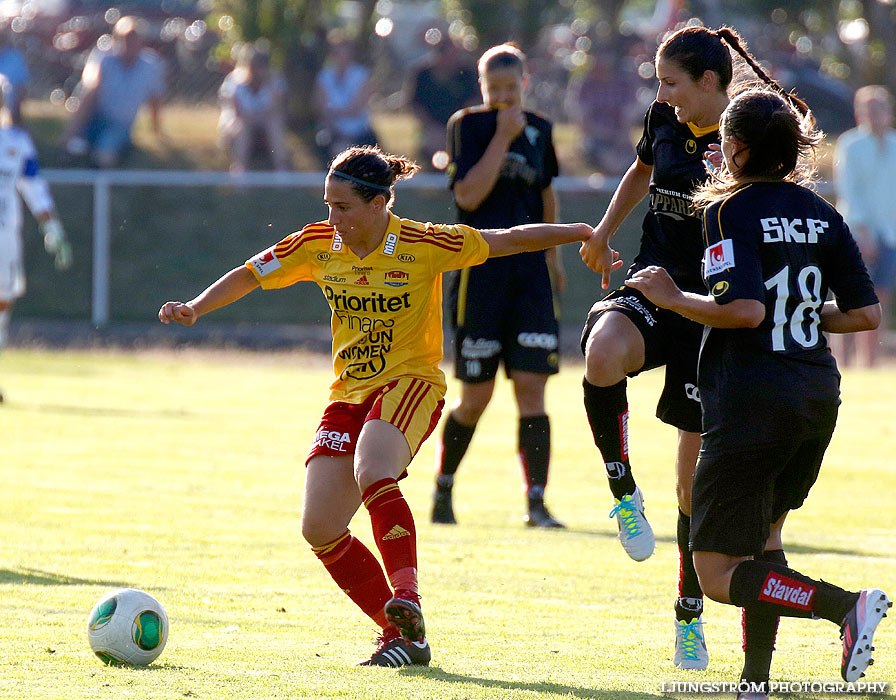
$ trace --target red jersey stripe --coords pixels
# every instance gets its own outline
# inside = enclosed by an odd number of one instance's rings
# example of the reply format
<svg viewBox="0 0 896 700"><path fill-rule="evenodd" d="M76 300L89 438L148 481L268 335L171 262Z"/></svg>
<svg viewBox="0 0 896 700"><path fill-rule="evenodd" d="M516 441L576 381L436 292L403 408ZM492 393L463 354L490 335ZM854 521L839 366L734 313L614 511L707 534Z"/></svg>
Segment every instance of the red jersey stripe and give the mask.
<svg viewBox="0 0 896 700"><path fill-rule="evenodd" d="M333 234L328 234L308 235L302 234L298 236L284 240L275 247L274 252L278 258L285 257L292 253L306 243L315 240L325 240L331 238Z"/></svg>
<svg viewBox="0 0 896 700"><path fill-rule="evenodd" d="M396 426L399 430L404 431L412 420L414 412L419 405L425 395L427 385L419 379L414 379L396 411Z"/></svg>
<svg viewBox="0 0 896 700"><path fill-rule="evenodd" d="M403 431L407 429L415 416L415 414L420 405L426 397L428 387L424 384L421 388L421 390L409 406L405 420L403 420L403 424L400 429Z"/></svg>

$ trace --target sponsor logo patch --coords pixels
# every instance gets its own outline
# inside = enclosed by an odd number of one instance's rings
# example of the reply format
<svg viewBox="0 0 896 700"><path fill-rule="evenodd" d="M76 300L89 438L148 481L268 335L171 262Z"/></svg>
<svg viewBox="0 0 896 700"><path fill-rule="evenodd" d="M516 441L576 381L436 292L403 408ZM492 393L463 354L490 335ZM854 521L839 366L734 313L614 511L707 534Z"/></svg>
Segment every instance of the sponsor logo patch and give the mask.
<svg viewBox="0 0 896 700"><path fill-rule="evenodd" d="M685 145L685 149L688 154L692 154L696 152L697 148L696 141L692 139L688 139Z"/></svg>
<svg viewBox="0 0 896 700"><path fill-rule="evenodd" d="M250 263L261 278L282 267L272 248L257 255L250 260Z"/></svg>
<svg viewBox="0 0 896 700"><path fill-rule="evenodd" d="M414 262L416 259L414 255L406 253L402 253L395 257L401 262L408 262L406 263Z"/></svg>
<svg viewBox="0 0 896 700"><path fill-rule="evenodd" d="M620 442L621 448L621 455L623 459L628 459L628 429L627 425L628 421L628 409L619 417Z"/></svg>
<svg viewBox="0 0 896 700"><path fill-rule="evenodd" d="M382 540L393 540L398 539L402 537L409 537L411 533L399 525L397 523L391 530L382 537Z"/></svg>
<svg viewBox="0 0 896 700"><path fill-rule="evenodd" d="M316 434L314 440L314 446L319 447L323 447L336 452L348 452L351 444L351 438L348 432L323 430L319 430Z"/></svg>
<svg viewBox="0 0 896 700"><path fill-rule="evenodd" d="M386 237L383 252L387 255L394 255L395 247L398 241L398 236L393 233L389 233Z"/></svg>
<svg viewBox="0 0 896 700"><path fill-rule="evenodd" d="M316 255L318 260L324 262L328 261L331 257L330 253L326 252L321 252Z"/></svg>
<svg viewBox="0 0 896 700"><path fill-rule="evenodd" d="M609 479L620 479L625 475L626 471L625 464L622 462L605 462L605 468Z"/></svg>
<svg viewBox="0 0 896 700"><path fill-rule="evenodd" d="M340 251L343 246L343 242L340 235L335 232L333 242L331 248L332 251Z"/></svg>
<svg viewBox="0 0 896 700"><path fill-rule="evenodd" d="M340 283L346 282L346 278L334 275L328 275L324 275L323 280L331 282Z"/></svg>
<svg viewBox="0 0 896 700"><path fill-rule="evenodd" d="M369 285L366 275L362 275L361 277L357 279L354 283L356 285Z"/></svg>
<svg viewBox="0 0 896 700"><path fill-rule="evenodd" d="M712 288L711 292L712 296L717 297L721 296L727 292L730 287L728 281L723 280L716 283Z"/></svg>
<svg viewBox="0 0 896 700"><path fill-rule="evenodd" d="M733 243L730 239L725 239L705 249L704 256L704 278L717 274L727 269L735 267L735 262L733 248Z"/></svg>
<svg viewBox="0 0 896 700"><path fill-rule="evenodd" d="M539 348L547 350L555 350L558 346L558 340L556 335L545 333L519 333L517 341L521 347L528 348Z"/></svg>
<svg viewBox="0 0 896 700"><path fill-rule="evenodd" d="M399 287L406 286L409 281L409 274L406 272L395 270L385 272L384 276L386 285L394 287Z"/></svg>
<svg viewBox="0 0 896 700"><path fill-rule="evenodd" d="M760 593L759 600L779 604L806 611L811 611L811 602L816 588L775 572L771 572L767 576Z"/></svg>

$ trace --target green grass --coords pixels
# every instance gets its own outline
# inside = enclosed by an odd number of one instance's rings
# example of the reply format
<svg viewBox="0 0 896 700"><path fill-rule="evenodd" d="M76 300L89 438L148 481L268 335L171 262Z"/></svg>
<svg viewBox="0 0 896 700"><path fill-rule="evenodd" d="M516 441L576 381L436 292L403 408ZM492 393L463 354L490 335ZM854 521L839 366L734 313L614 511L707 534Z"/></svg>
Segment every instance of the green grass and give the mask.
<svg viewBox="0 0 896 700"><path fill-rule="evenodd" d="M0 379L7 401L0 409L0 532L0 698L240 698L389 698L452 699L661 697L660 682L678 680L734 681L741 667L739 610L709 602L705 617L712 664L706 673L680 672L671 667L672 605L677 571L673 469L674 432L652 416L661 376L654 371L631 382L633 459L658 539L657 554L642 564L628 560L616 540L603 469L592 446L580 401L580 368L570 363L548 388L554 440L549 504L569 530L537 532L522 527L523 497L515 454L515 418L507 382L501 382L459 475L456 498L459 527L437 527L427 523L435 439L425 444L402 487L418 519L421 588L435 660L429 669L358 669L351 665L372 651L373 627L338 591L300 537L298 524L304 455L324 404L329 377L328 357L211 352L69 352L17 349L0 356ZM896 371L846 372L841 422L818 483L804 508L792 515L785 530L792 566L853 588L874 585L896 592L896 528L893 407ZM85 634L86 615L103 592L118 585L144 588L162 601L172 622L168 645L160 659L147 669L106 668L90 653ZM838 630L825 621L784 620L772 675L775 680L838 679ZM896 626L890 618L880 626L870 679L896 682ZM352 530L370 544L369 520L361 514Z"/></svg>

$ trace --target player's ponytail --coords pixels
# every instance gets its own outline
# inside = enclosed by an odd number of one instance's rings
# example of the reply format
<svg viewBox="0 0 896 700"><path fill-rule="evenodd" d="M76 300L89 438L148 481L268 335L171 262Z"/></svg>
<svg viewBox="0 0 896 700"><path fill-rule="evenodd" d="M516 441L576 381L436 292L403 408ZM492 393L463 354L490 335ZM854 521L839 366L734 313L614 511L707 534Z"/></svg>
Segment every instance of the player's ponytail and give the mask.
<svg viewBox="0 0 896 700"><path fill-rule="evenodd" d="M812 120L814 126L814 117L805 101L785 89L765 71L749 51L744 40L732 27L721 27L713 33L724 41L730 48L736 52L763 83L782 96L799 114Z"/></svg>
<svg viewBox="0 0 896 700"><path fill-rule="evenodd" d="M337 155L330 164L329 175L347 181L353 189L364 201L369 202L378 195L384 196L388 205L393 199L393 184L399 180L410 178L421 169L416 163L406 158L385 153L377 146L354 146Z"/></svg>

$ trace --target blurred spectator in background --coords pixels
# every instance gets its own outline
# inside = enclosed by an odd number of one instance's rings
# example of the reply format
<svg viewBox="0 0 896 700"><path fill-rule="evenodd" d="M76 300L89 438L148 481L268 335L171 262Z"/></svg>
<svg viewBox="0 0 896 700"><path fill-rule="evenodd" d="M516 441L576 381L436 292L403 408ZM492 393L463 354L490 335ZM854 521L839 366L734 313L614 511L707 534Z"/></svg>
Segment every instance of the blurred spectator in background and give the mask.
<svg viewBox="0 0 896 700"><path fill-rule="evenodd" d="M354 145L376 145L377 137L371 125L369 103L372 91L370 70L353 59L353 45L341 36L330 41L330 52L326 64L317 76L314 97L319 126L316 141L323 150L328 161L348 147Z"/></svg>
<svg viewBox="0 0 896 700"><path fill-rule="evenodd" d="M427 43L434 39L430 51L411 73L406 89L407 103L420 123L419 161L426 167L444 168L448 164L446 148L446 127L449 119L458 110L478 103L480 96L475 60L456 44L447 33L431 27L426 34ZM432 158L439 152L445 154L444 163L437 164Z"/></svg>
<svg viewBox="0 0 896 700"><path fill-rule="evenodd" d="M134 120L143 105L148 104L154 133L161 139L160 105L164 90L163 65L155 52L145 47L146 22L127 15L117 21L112 32L112 47L107 50L94 49L84 67L79 88L82 92L79 104L66 130L65 141L67 151L73 155L89 155L95 164L101 167L116 167L131 145L130 134Z"/></svg>
<svg viewBox="0 0 896 700"><path fill-rule="evenodd" d="M0 74L6 77L9 84L9 93L4 99L4 104L14 124L21 124L21 104L25 97L30 79L30 72L25 58L21 51L10 43L9 29L5 27L0 30Z"/></svg>
<svg viewBox="0 0 896 700"><path fill-rule="evenodd" d="M588 69L573 76L568 85L565 103L567 113L580 129L582 155L589 166L605 174L619 175L625 172L631 161L633 146L630 131L636 119L643 111L635 99L637 75L623 73L622 64L613 51L603 52L596 51L589 57Z"/></svg>
<svg viewBox="0 0 896 700"><path fill-rule="evenodd" d="M7 78L0 75L0 348L5 342L13 303L25 293L24 253L21 232L23 220L20 195L39 223L46 250L55 257L55 265L60 271L69 268L72 261L71 248L56 214L53 200L46 182L40 175L35 147L28 133L13 124L10 112L4 103L14 95L14 88Z"/></svg>
<svg viewBox="0 0 896 700"><path fill-rule="evenodd" d="M219 91L221 113L218 126L222 144L230 155L232 172L239 173L247 170L254 154L264 155L276 170L287 170L289 166L289 156L285 141L285 105L286 83L281 74L272 72L269 53L261 47L248 45L243 47L237 66L224 80Z"/></svg>
<svg viewBox="0 0 896 700"><path fill-rule="evenodd" d="M881 334L891 311L889 304L896 281L896 131L893 127L893 99L886 87L873 85L860 88L854 95L854 108L857 127L845 132L837 141L834 157L834 176L838 206L857 241L875 285L875 290L883 308L882 322L877 330L853 334L832 336L833 348L840 362L847 365L853 358L867 366L875 366L879 357Z"/></svg>

